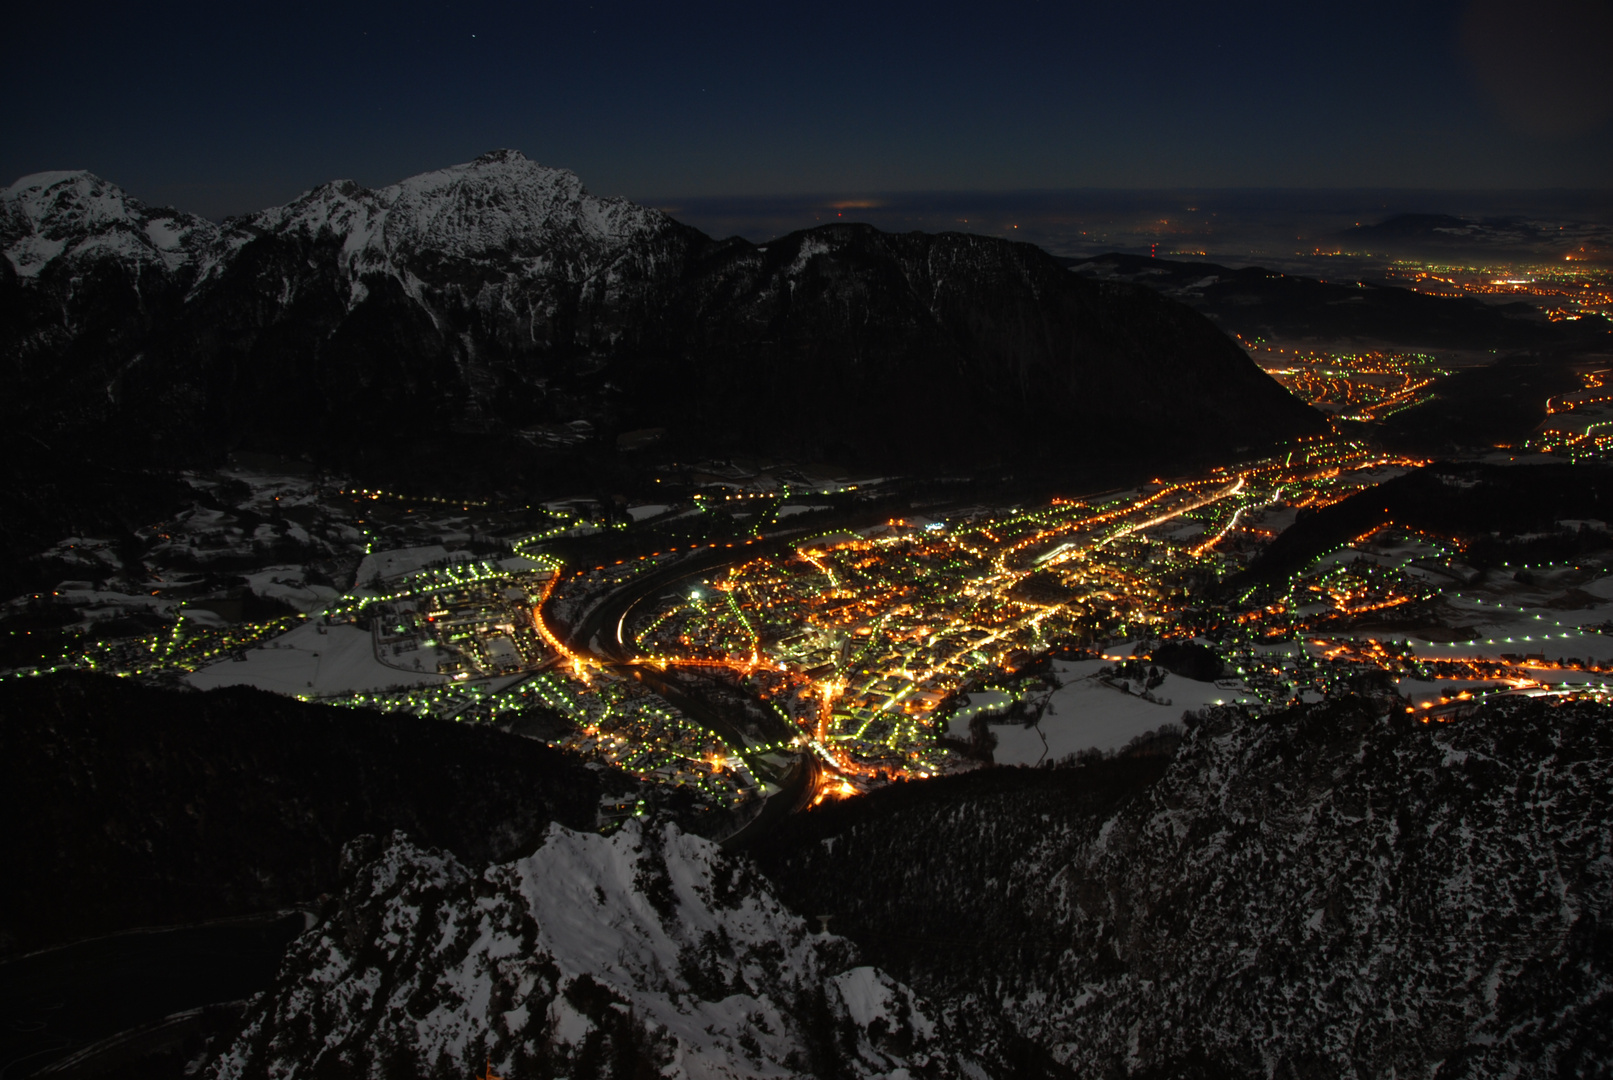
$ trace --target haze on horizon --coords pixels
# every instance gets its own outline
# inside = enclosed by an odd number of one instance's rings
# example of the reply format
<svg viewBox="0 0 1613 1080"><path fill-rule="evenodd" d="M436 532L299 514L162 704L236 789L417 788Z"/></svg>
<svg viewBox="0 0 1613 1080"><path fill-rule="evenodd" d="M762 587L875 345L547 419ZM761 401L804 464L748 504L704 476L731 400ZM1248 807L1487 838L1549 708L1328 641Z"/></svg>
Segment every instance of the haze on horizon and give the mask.
<svg viewBox="0 0 1613 1080"><path fill-rule="evenodd" d="M504 146L578 173L593 191L647 201L894 192L1206 188L1604 189L1613 170L1613 7L1583 0L1516 5L1485 0L1405 5L1243 3L1225 10L1184 3L1041 5L819 5L808 11L734 4L390 5L238 7L34 6L11 24L18 49L3 75L11 120L0 153L0 182L45 169L89 168L148 202L220 217L286 201L314 185L343 176L373 187Z"/></svg>

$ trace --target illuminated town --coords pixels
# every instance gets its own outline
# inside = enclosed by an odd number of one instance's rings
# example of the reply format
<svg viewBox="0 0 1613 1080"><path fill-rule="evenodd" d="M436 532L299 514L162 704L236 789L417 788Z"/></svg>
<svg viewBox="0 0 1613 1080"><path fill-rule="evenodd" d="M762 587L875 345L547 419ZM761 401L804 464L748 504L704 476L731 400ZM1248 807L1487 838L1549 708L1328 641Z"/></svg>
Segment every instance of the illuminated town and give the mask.
<svg viewBox="0 0 1613 1080"><path fill-rule="evenodd" d="M1613 1076L1613 38L1613 3L1464 2L1339 9L1313 4L1030 4L999 8L466 4L425 7L21 7L0 196L0 350L8 364L0 580L0 792L9 798L0 927L0 1077L989 1080Z"/></svg>
<svg viewBox="0 0 1613 1080"><path fill-rule="evenodd" d="M172 622L144 635L85 641L52 663L17 673L75 667L206 688L241 683L329 703L502 725L718 808L757 806L790 783L810 782L814 798L850 795L892 781L971 769L985 762L1043 765L1147 735L1198 709L1230 704L1258 712L1374 689L1400 695L1407 710L1442 720L1497 692L1602 697L1612 663L1613 580L1595 557L1480 581L1455 539L1412 532L1387 520L1275 580L1246 575L1259 554L1304 511L1323 508L1424 464L1333 436L1296 445L1271 458L1087 497L1060 497L1029 507L948 506L826 527L798 526L825 496L737 475L700 487L636 514L592 514L570 506L501 510L249 476L257 503L288 504L327 542L327 561L348 560L355 586L342 594L284 566L257 575L303 607L263 619L221 618L225 601L185 600L184 576L172 573L139 596L69 581L49 600L93 619L140 604L172 613ZM1295 384L1358 411L1382 410L1419 393L1430 359L1415 354L1292 357ZM197 527L227 543L231 526L217 513L164 526L160 551L195 551ZM622 557L579 567L555 552L579 537L623 543ZM1553 401L1550 421L1596 407L1604 391L1594 375L1582 391ZM459 526L461 543L390 546ZM675 544L652 521L697 523ZM841 498L872 498L878 482L842 485ZM486 556L469 549L471 535L485 536Z"/></svg>
<svg viewBox="0 0 1613 1080"><path fill-rule="evenodd" d="M1296 395L1318 409L1342 419L1366 422L1379 421L1428 401L1432 395L1431 384L1451 371L1437 357L1423 353L1329 352L1311 348L1278 347L1259 340L1244 343L1266 372Z"/></svg>
<svg viewBox="0 0 1613 1080"><path fill-rule="evenodd" d="M1574 322L1589 317L1613 319L1613 274L1603 265L1578 261L1571 254L1559 262L1470 266L1407 260L1393 261L1385 270L1386 281L1431 295L1456 296L1513 297L1535 303L1548 320Z"/></svg>

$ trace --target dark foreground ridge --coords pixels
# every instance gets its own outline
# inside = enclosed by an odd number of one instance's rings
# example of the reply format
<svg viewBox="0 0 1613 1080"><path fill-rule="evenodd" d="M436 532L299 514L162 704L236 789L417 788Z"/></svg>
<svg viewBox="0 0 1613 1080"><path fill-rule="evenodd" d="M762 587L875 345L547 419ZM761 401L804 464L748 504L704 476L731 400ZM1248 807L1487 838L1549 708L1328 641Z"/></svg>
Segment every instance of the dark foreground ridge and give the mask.
<svg viewBox="0 0 1613 1080"><path fill-rule="evenodd" d="M1229 709L1195 723L1163 777L1109 807L1142 763L1107 760L1022 786L954 784L953 800L905 797L860 800L799 821L796 840L764 861L783 898L803 911L835 914L869 958L942 1007L942 1020L1019 1075L1174 1077L1435 1075L1451 1077L1603 1075L1613 1056L1613 786L1613 712L1602 706L1511 698L1451 724L1414 723L1398 706L1351 699L1251 720Z"/></svg>
<svg viewBox="0 0 1613 1080"><path fill-rule="evenodd" d="M1589 703L1509 698L1447 723L1415 723L1398 701L1351 698L1260 718L1220 709L1137 751L1056 770L991 770L938 783L909 784L803 815L752 860L662 823L633 823L609 838L554 825L531 855L478 870L399 836L349 845L341 886L319 924L294 942L271 988L214 1037L196 1067L211 1077L326 1075L382 1061L389 1076L456 1076L485 1063L516 1076L720 1075L1077 1077L1602 1076L1613 1044L1613 710Z"/></svg>
<svg viewBox="0 0 1613 1080"><path fill-rule="evenodd" d="M607 777L538 742L438 720L311 705L247 687L190 693L152 689L104 676L61 674L0 682L0 812L9 823L2 858L13 886L0 891L0 945L11 954L133 927L195 922L308 903L337 887L341 847L358 835L403 830L474 865L513 857L535 846L551 822L592 830Z"/></svg>

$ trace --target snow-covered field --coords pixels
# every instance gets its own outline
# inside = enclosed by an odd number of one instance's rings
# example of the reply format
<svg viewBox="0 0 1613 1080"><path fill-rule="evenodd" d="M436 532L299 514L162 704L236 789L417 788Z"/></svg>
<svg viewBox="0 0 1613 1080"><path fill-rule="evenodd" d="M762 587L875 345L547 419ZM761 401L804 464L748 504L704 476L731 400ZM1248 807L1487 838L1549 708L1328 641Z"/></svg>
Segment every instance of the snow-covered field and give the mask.
<svg viewBox="0 0 1613 1080"><path fill-rule="evenodd" d="M201 669L186 678L191 684L203 689L234 685L249 685L278 693L324 695L357 692L402 685L445 682L443 675L401 671L376 661L370 633L348 625L330 626L322 635L318 624L310 621L260 647L247 651L245 661L225 660Z"/></svg>
<svg viewBox="0 0 1613 1080"><path fill-rule="evenodd" d="M295 565L268 566L262 570L245 574L250 588L257 595L282 600L305 614L322 610L341 593L329 586L307 583L305 568Z"/></svg>
<svg viewBox="0 0 1613 1080"><path fill-rule="evenodd" d="M468 561L475 557L467 551L450 552L441 544L432 544L367 554L357 569L356 580L362 587L378 574L383 580L419 570L432 563L442 560Z"/></svg>
<svg viewBox="0 0 1613 1080"><path fill-rule="evenodd" d="M1094 676L1109 663L1103 659L1054 663L1053 670L1064 685L1053 693L1038 724L1028 727L1021 723L991 724L990 731L998 738L993 757L998 764L1033 765L1087 750L1113 751L1165 724L1179 722L1183 713L1211 705L1255 701L1250 695L1170 674L1152 692L1155 702L1102 683ZM971 694L971 704L955 713L949 722L949 735L968 739L970 721L976 714L1002 711L1012 702L1007 694L989 691Z"/></svg>

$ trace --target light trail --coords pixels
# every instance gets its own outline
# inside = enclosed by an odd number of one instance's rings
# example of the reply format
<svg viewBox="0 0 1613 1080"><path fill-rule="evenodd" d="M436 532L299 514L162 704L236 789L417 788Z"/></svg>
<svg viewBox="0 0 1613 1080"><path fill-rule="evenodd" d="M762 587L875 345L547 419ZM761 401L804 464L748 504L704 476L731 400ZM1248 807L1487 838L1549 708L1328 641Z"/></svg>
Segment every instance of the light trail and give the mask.
<svg viewBox="0 0 1613 1080"><path fill-rule="evenodd" d="M1215 546L1236 527L1241 516L1250 506L1239 506L1225 527L1212 538L1199 546L1190 550L1190 554L1194 557L1200 557L1206 552ZM1280 500L1283 488L1278 487L1266 502L1258 505L1262 507L1275 503Z"/></svg>
<svg viewBox="0 0 1613 1080"><path fill-rule="evenodd" d="M1235 484L1217 493L1196 500L1169 512L1119 529L1093 544L1091 548L1078 554L1088 554L1101 548L1113 541L1145 530L1175 519L1187 513L1240 493L1245 487L1245 477L1240 476ZM1047 565L1058 565L1076 556L1077 552L1071 551L1056 560L1051 560Z"/></svg>
<svg viewBox="0 0 1613 1080"><path fill-rule="evenodd" d="M591 658L578 655L568 648L549 626L544 617L543 610L559 581L561 571L557 568L552 572L532 610L533 624L546 644L569 663L578 677L587 680L587 671L599 665Z"/></svg>

